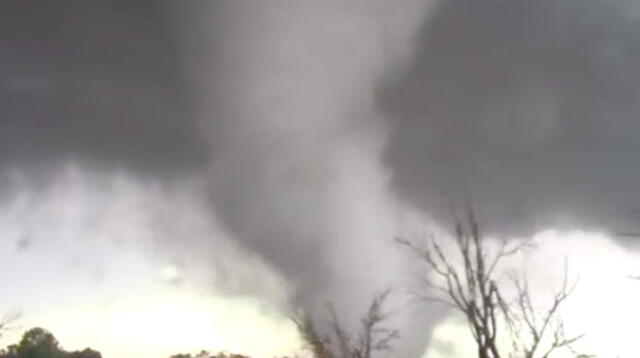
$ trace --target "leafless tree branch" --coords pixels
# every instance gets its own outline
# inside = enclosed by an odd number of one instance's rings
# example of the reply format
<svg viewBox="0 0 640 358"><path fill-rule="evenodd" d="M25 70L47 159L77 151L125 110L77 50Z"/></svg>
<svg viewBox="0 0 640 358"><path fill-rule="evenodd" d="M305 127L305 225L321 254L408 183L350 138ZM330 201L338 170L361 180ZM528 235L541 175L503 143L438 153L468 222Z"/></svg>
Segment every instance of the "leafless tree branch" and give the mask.
<svg viewBox="0 0 640 358"><path fill-rule="evenodd" d="M503 240L493 254L485 249L483 236L473 211L468 204L464 221L457 218L453 230L457 254L462 262L458 265L453 265L456 260L447 256L443 249L432 236L424 248L404 239L397 239L398 243L427 266L435 280L422 279L423 286L428 294L420 295L424 300L442 303L457 310L464 315L477 346L479 358L497 358L508 357L504 347L500 347L498 342L500 334L511 338L511 351L525 358L548 358L555 350L566 349L573 353L571 346L583 336L566 337L563 324L559 316L559 309L565 302L575 286L569 287L568 283L566 262L562 287L555 294L551 306L546 310L540 310L534 304L526 278L511 277L506 283L515 288L515 300L506 301L502 293L505 288L505 282L497 279L495 272L503 260L531 246L528 242L511 243Z"/></svg>
<svg viewBox="0 0 640 358"><path fill-rule="evenodd" d="M327 305L330 316L330 328L331 334L322 340L316 328L308 316L303 319L293 318L308 347L315 358L373 358L376 352L391 350L393 341L399 338L399 331L383 326L391 315L383 309L392 291L386 290L374 297L366 313L360 322L360 328L356 335L349 334L345 331L333 306Z"/></svg>

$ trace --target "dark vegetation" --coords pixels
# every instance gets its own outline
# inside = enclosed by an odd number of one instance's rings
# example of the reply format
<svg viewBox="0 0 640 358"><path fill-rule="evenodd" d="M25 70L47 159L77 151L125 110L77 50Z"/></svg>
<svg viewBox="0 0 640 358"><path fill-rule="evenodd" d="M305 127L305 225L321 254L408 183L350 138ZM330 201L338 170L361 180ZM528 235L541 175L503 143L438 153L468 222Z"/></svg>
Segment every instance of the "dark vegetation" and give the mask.
<svg viewBox="0 0 640 358"><path fill-rule="evenodd" d="M555 293L549 305L541 306L534 300L530 292L525 275L513 273L506 276L498 273L503 260L532 246L525 242L504 242L491 250L487 246L472 210L468 209L463 219L456 219L453 231L453 252L445 249L435 236L420 243L402 239L396 241L424 266L424 276L419 279L419 292L415 292L420 301L445 305L465 318L477 348L477 358L553 358L555 353L563 351L577 358L591 357L577 352L571 346L583 336L566 336L560 314L560 307L565 304L574 286L568 282L566 266L563 284ZM328 323L320 327L310 316L302 314L292 317L305 344L305 357L324 358L373 358L386 353L390 357L393 343L399 336L399 331L386 326L389 316L385 306L391 291L384 291L373 298L356 331L348 332L340 322L338 315L331 305L328 306ZM89 348L79 351L65 351L51 333L41 328L33 328L25 333L20 342L9 346L0 352L0 358L101 358L101 354ZM176 354L169 358L251 358L242 354L201 352L194 354ZM0 326L0 330L7 328L5 323ZM504 292L511 292L508 298Z"/></svg>
<svg viewBox="0 0 640 358"><path fill-rule="evenodd" d="M53 334L42 328L33 328L25 332L20 342L9 346L0 353L0 358L101 358L101 354L94 350L87 348L81 351L74 351L68 352L63 349L53 335Z"/></svg>

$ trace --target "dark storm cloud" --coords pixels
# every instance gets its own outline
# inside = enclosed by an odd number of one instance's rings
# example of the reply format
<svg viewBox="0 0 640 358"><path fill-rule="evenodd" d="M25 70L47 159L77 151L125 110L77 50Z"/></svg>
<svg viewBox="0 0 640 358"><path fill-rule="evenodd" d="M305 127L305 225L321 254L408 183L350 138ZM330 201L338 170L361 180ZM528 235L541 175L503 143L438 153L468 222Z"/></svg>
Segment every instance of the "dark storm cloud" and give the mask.
<svg viewBox="0 0 640 358"><path fill-rule="evenodd" d="M180 62L176 35L167 3L162 1L66 1L62 2L8 1L1 4L0 19L0 164L17 164L23 166L35 163L52 162L74 158L100 164L115 164L146 170L186 169L202 163L207 154L204 142L198 135L187 88Z"/></svg>
<svg viewBox="0 0 640 358"><path fill-rule="evenodd" d="M631 3L584 0L445 0L424 25L432 0L240 1L184 2L79 0L62 2L5 1L0 12L0 165L17 164L21 166L73 159L106 167L115 164L153 174L207 168L196 173L207 188L197 187L197 199L208 197L218 219L236 242L275 266L294 288L296 303L312 311L330 300L353 323L374 292L404 278L404 265L387 243L399 230L398 219L412 203L439 217L447 199L471 199L497 231L541 228L567 220L582 225L620 227L640 215L638 151L640 76L639 12ZM432 316L405 324L407 346L399 356L417 356L434 321ZM158 226L167 237L169 251L192 245L190 235L170 231L171 226L191 222L170 211ZM177 210L185 215L209 210L188 200ZM401 79L395 77L412 56L416 49L417 58ZM166 205L166 192L159 190L149 195ZM388 177L405 201L399 201L390 189ZM422 24L418 49L413 41ZM202 229L201 239L208 240L209 230ZM236 290L251 293L251 287Z"/></svg>
<svg viewBox="0 0 640 358"><path fill-rule="evenodd" d="M635 2L607 1L446 0L422 32L418 59L403 80L383 86L381 100L393 123L394 130L386 151L386 161L393 170L395 187L409 200L437 215L446 214L446 201L472 199L484 218L500 231L542 229L551 225L570 225L582 227L601 227L616 231L633 230L640 213L640 164L640 122L637 117L640 109L640 12Z"/></svg>

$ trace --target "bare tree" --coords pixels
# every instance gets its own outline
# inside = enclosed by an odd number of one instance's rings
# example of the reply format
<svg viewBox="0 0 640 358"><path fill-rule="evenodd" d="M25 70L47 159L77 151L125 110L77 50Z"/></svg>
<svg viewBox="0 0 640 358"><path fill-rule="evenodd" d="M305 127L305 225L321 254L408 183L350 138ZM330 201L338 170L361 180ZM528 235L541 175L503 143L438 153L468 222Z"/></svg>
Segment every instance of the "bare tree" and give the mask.
<svg viewBox="0 0 640 358"><path fill-rule="evenodd" d="M7 331L8 331L19 328L19 327L15 325L15 322L19 319L21 315L19 312L15 311L16 312L11 312L11 313L0 316L0 338L2 338L3 334Z"/></svg>
<svg viewBox="0 0 640 358"><path fill-rule="evenodd" d="M477 348L478 358L549 358L556 350L565 349L573 352L571 345L583 336L566 337L564 327L559 315L559 309L567 299L573 288L568 285L566 270L562 287L555 294L551 306L545 311L534 305L526 279L511 276L511 280L497 280L496 268L500 265L501 261L530 245L526 243L511 244L504 240L492 254L486 250L477 220L469 206L464 220L456 219L454 232L456 253L461 262L456 264L455 259L447 255L435 238L431 236L426 246L420 246L403 239L396 240L421 260L428 268L434 279L425 279L421 281L427 290L427 295L419 294L422 299L443 303L463 314L468 324ZM515 292L515 298L507 300L502 294L510 289ZM511 347L501 344L505 339L509 339ZM587 357L576 353L576 357Z"/></svg>
<svg viewBox="0 0 640 358"><path fill-rule="evenodd" d="M329 305L328 310L330 315L329 334L322 337L310 317L307 315L293 319L309 349L315 358L371 358L375 356L375 352L387 351L391 350L391 343L399 337L399 331L383 326L384 322L388 320L390 314L384 311L384 306L390 294L390 290L386 290L374 297L365 315L361 320L359 331L354 334L349 334L343 327L333 306Z"/></svg>
<svg viewBox="0 0 640 358"><path fill-rule="evenodd" d="M314 358L335 358L335 357L329 346L331 342L328 336L321 336L312 319L308 314L303 314L292 318L293 322L295 323L303 341L307 346L307 347Z"/></svg>

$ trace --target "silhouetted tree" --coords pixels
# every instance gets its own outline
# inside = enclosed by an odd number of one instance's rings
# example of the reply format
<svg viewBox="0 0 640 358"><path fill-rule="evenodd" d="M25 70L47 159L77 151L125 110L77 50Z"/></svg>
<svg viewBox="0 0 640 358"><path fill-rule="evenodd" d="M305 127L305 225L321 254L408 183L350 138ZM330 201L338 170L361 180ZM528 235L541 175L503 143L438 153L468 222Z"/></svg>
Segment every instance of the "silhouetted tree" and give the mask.
<svg viewBox="0 0 640 358"><path fill-rule="evenodd" d="M478 351L478 358L547 358L557 350L565 349L579 357L587 357L574 352L571 345L583 336L566 337L564 325L559 316L559 309L568 297L572 289L568 286L567 271L565 266L563 285L554 295L551 306L544 310L540 310L533 304L526 278L513 276L506 282L496 279L496 269L503 259L523 249L526 244L511 245L505 240L492 254L485 249L484 242L477 220L469 206L465 220L456 220L454 233L456 248L461 264L454 264L455 258L448 257L435 238L431 237L426 247L401 239L397 241L423 262L436 279L426 279L422 281L429 294L420 296L429 301L434 301L446 304L464 315L469 326ZM516 293L513 300L506 300L502 293L510 289ZM500 345L500 339L510 341L507 345Z"/></svg>
<svg viewBox="0 0 640 358"><path fill-rule="evenodd" d="M16 328L14 324L15 321L19 318L20 314L19 312L12 312L14 313L3 315L0 319L0 338L7 331Z"/></svg>
<svg viewBox="0 0 640 358"><path fill-rule="evenodd" d="M101 353L92 349L88 348L83 349L85 350L80 351L76 351L67 353L64 357L71 358L101 358Z"/></svg>
<svg viewBox="0 0 640 358"><path fill-rule="evenodd" d="M387 290L375 296L370 305L365 316L361 319L359 331L354 334L349 334L343 327L334 308L329 305L329 312L331 317L329 334L321 336L309 315L293 318L302 337L315 358L373 358L376 352L387 351L391 349L391 343L399 337L399 331L383 326L383 323L389 318L389 314L384 311L384 306L391 292Z"/></svg>
<svg viewBox="0 0 640 358"><path fill-rule="evenodd" d="M46 330L38 327L39 328L33 328L25 333L17 347L17 354L18 358L64 358L64 352L59 347L58 342L52 334Z"/></svg>
<svg viewBox="0 0 640 358"><path fill-rule="evenodd" d="M170 357L171 358L251 358L248 356L244 355L225 352L221 352L214 354L204 350L199 353L195 355L189 354L177 354Z"/></svg>
<svg viewBox="0 0 640 358"><path fill-rule="evenodd" d="M169 358L192 358L192 355L190 354L176 354L174 355L173 355Z"/></svg>
<svg viewBox="0 0 640 358"><path fill-rule="evenodd" d="M99 352L89 348L79 351L68 352L62 349L52 333L40 327L36 327L25 332L21 340L18 344L10 345L0 353L0 358L102 358Z"/></svg>
<svg viewBox="0 0 640 358"><path fill-rule="evenodd" d="M18 345L14 344L9 346L8 347L0 352L0 357L3 358L17 358L18 356L17 349Z"/></svg>

